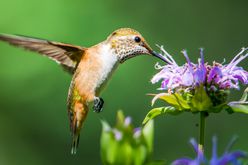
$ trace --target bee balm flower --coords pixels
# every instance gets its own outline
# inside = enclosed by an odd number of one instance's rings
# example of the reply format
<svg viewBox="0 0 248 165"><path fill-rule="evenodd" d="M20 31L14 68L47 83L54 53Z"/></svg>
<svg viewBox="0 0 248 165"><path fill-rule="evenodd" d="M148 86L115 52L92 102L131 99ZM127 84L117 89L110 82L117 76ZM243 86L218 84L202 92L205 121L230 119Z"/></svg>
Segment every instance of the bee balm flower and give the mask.
<svg viewBox="0 0 248 165"><path fill-rule="evenodd" d="M214 137L213 138L212 156L210 160L208 160L202 151L203 150L199 150L199 149L195 140L196 139L191 139L190 142L192 144L193 148L197 155L198 156L194 159L185 157L186 158L181 158L176 160L171 164L174 165L205 165L203 164L210 165L230 165L228 164L240 165L242 164L241 159L247 159L247 153L246 153L242 151L235 151L231 152L229 151L236 139L233 139L229 144L227 147L227 148L222 156L218 157L217 152L217 139L218 138Z"/></svg>
<svg viewBox="0 0 248 165"><path fill-rule="evenodd" d="M243 48L239 54L235 56L233 60L228 64L225 65L215 62L211 65L204 63L203 49L200 50L201 58L199 58L197 64L192 63L189 58L186 51L184 49L182 52L188 62L182 66L178 66L178 65L166 51L161 46L161 49L167 57L169 64L164 66L159 66L157 63L156 68L163 69L152 78L151 82L156 83L161 80L162 80L161 88L159 89L168 90L189 89L193 89L197 87L202 84L207 87L209 87L208 90L209 91L217 89L228 89L232 88L239 89L239 85L240 83L244 84L248 84L248 72L241 67L236 66L248 56L248 53L244 54L248 49L248 48Z"/></svg>
<svg viewBox="0 0 248 165"><path fill-rule="evenodd" d="M153 121L149 122L146 126L134 128L132 121L130 117L125 117L120 110L117 115L117 122L115 126L111 127L107 122L103 121L102 124L103 126L101 138L101 155L103 164L114 165L119 164L117 165L135 164L139 165L142 164L147 164L152 162L151 158L153 150Z"/></svg>
<svg viewBox="0 0 248 165"><path fill-rule="evenodd" d="M247 90L245 91L241 100L233 102L227 103L227 98L228 98L230 89L235 89L239 90L241 84L246 85L248 84L248 72L238 65L242 61L248 56L248 48L243 48L233 59L230 63L224 64L213 62L212 65L204 62L203 49L200 49L200 57L197 63L191 62L186 51L185 50L181 51L186 59L186 63L182 66L178 65L169 53L161 46L160 48L168 64L162 67L158 64L154 65L156 69L161 70L150 80L154 84L161 81L161 86L158 90L162 91L162 93L157 94L152 101L152 105L157 99L161 99L170 104L170 106L166 107L156 108L150 111L144 121L144 123L158 115L165 113L173 114L177 114L183 111L196 112L205 111L206 113L215 112L219 112L224 109L230 113L235 112L239 112L248 113Z"/></svg>

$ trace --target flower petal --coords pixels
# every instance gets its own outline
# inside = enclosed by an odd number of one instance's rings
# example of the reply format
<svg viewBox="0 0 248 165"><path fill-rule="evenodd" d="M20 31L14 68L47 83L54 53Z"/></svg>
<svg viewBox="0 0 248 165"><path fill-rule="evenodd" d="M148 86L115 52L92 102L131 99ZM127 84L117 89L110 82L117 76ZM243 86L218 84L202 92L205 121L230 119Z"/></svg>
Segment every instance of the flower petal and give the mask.
<svg viewBox="0 0 248 165"><path fill-rule="evenodd" d="M172 165L191 165L191 163L193 160L189 158L181 158L177 160L176 159L173 163L172 161Z"/></svg>
<svg viewBox="0 0 248 165"><path fill-rule="evenodd" d="M213 81L215 78L215 83L218 81L217 77L222 77L222 73L221 69L217 66L213 67L210 71L207 79L208 84L209 83Z"/></svg>
<svg viewBox="0 0 248 165"><path fill-rule="evenodd" d="M245 152L241 151L236 151L234 152L228 153L223 155L218 161L217 163L216 161L216 165L226 165L230 163L236 162L237 163L239 158L243 158L247 157L247 154Z"/></svg>

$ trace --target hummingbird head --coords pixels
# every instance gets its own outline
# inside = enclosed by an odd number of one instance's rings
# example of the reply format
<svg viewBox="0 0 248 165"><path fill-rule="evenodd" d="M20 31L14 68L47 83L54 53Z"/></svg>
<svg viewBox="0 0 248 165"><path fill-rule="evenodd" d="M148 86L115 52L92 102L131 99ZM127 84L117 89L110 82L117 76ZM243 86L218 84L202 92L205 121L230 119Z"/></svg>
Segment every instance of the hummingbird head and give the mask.
<svg viewBox="0 0 248 165"><path fill-rule="evenodd" d="M139 55L143 55L146 54L154 56L166 62L166 61L163 56L159 54L152 50L152 49L147 43L140 33L130 28L122 28L115 31L108 37L107 41L111 44L111 48L113 49L115 54L118 56L118 60L122 63L126 61L126 60Z"/></svg>

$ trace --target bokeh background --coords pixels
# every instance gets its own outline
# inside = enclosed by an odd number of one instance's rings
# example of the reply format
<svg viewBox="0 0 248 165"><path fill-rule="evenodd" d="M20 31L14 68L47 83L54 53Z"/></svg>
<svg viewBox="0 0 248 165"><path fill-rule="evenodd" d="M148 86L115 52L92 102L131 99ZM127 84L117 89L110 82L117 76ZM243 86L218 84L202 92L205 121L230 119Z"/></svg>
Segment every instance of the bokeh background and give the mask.
<svg viewBox="0 0 248 165"><path fill-rule="evenodd" d="M100 120L104 119L113 124L115 120L117 110L122 109L126 115L130 115L138 127L150 108L151 98L147 93L155 93L159 84L153 85L149 82L153 75L157 72L153 67L157 60L148 56L141 56L128 61L118 69L109 85L102 95L105 101L104 111L99 114L90 111L87 121L82 131L78 153L74 156L70 155L70 137L66 106L67 93L70 82L71 76L63 71L56 63L34 53L28 52L0 43L0 165L21 165L34 164L38 165L87 164L101 164L100 157L99 142L101 130ZM222 62L224 58L228 61L240 51L241 47L248 46L248 32L247 9L248 1L244 0L207 1L191 0L159 0L155 1L141 0L134 1L130 0L121 1L113 0L102 1L84 0L0 0L0 33L20 34L86 46L91 46L103 40L114 30L121 27L131 27L140 31L154 49L156 43L165 45L166 50L172 54L176 61L181 65L185 61L180 51L186 47L191 58L196 61L199 55L198 47L204 47L206 60L210 62L214 60ZM199 116L185 113L179 116L165 116L155 119L154 159L164 159L168 162L185 155L194 156L188 143L189 137L197 137L198 133L197 125ZM206 141L208 154L211 147L211 137L217 134L219 141L219 149L223 152L225 145L233 135L239 135L239 140L235 147L248 151L248 135L247 128L248 116L241 114L228 115L225 112L211 116L207 119ZM238 99L242 91L232 93L232 99ZM247 60L240 64L248 69ZM160 102L154 106L161 106Z"/></svg>

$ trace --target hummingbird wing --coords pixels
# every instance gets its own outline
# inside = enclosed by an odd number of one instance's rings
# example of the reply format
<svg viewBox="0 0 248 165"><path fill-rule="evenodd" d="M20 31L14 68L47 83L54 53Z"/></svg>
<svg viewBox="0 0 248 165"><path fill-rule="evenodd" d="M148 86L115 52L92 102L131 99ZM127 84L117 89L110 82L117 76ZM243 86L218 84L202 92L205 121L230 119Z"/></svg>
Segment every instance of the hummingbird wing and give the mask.
<svg viewBox="0 0 248 165"><path fill-rule="evenodd" d="M57 42L39 39L17 35L1 34L0 35L0 40L3 41L7 42L12 45L19 47L21 47L27 50L33 51L41 54L55 61L61 65L66 71L73 74L77 65L80 61L81 57L83 54L85 50L85 48L68 44Z"/></svg>

